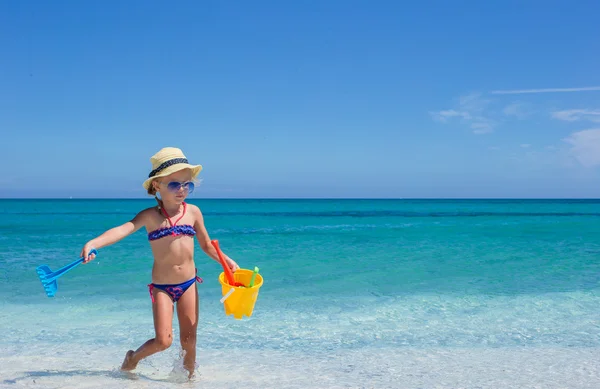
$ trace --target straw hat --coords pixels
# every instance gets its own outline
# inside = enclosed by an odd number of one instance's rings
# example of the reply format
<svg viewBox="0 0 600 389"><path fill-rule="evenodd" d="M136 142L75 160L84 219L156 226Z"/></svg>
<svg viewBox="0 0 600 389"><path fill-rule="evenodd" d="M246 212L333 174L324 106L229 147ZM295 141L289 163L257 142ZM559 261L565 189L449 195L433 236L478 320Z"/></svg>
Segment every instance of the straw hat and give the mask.
<svg viewBox="0 0 600 389"><path fill-rule="evenodd" d="M144 181L143 186L147 191L153 179L166 176L176 172L187 168L191 169L193 178L196 178L202 169L202 165L193 165L189 164L187 159L183 153L179 148L170 147L163 148L150 158L152 165L152 170L149 175L147 180Z"/></svg>

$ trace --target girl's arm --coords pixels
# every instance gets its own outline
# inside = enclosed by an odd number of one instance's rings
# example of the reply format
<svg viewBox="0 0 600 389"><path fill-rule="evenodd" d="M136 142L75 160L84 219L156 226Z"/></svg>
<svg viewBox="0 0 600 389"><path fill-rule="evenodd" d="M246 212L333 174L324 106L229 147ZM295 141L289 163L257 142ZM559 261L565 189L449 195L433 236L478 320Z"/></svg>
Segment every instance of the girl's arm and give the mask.
<svg viewBox="0 0 600 389"><path fill-rule="evenodd" d="M87 242L82 249L80 256L84 258L84 263L87 263L91 261L95 258L95 254L88 254L93 249L99 249L113 244L119 241L138 230L146 224L146 220L147 210L144 210L136 215L133 219L119 226L109 229L99 236Z"/></svg>
<svg viewBox="0 0 600 389"><path fill-rule="evenodd" d="M211 258L220 264L220 262L217 251L211 243L211 240L207 231L205 227L204 220L201 212L198 207L194 206L194 210L196 215L194 224L194 228L196 232L198 241L202 250ZM224 258L228 265L232 271L239 269L238 264L224 253L222 252Z"/></svg>

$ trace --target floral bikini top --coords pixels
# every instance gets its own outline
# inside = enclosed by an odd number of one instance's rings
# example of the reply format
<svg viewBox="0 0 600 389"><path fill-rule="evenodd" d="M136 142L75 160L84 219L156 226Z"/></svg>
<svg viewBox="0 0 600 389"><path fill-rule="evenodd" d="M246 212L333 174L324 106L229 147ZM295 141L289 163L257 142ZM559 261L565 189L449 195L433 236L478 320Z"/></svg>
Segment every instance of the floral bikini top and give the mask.
<svg viewBox="0 0 600 389"><path fill-rule="evenodd" d="M170 218L166 211L159 204L159 209L163 212L169 223L171 227L165 227L157 229L148 233L148 239L150 241L159 239L169 235L175 236L182 235L190 236L194 236L196 233L192 225L187 224L181 225L177 225L177 222L182 219L185 214L186 210L186 204L187 203L183 202L183 211L182 216L173 223Z"/></svg>

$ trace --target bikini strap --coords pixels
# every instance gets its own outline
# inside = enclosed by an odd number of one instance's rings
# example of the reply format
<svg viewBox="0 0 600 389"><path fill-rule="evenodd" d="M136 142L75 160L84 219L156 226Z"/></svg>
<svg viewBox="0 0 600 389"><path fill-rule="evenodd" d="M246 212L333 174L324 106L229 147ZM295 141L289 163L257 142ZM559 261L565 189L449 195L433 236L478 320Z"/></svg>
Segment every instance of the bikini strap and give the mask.
<svg viewBox="0 0 600 389"><path fill-rule="evenodd" d="M187 204L184 202L182 202L183 207L183 211L181 216L173 223L170 217L164 208L165 207L159 207L161 211L162 211L169 222L172 228L173 227L185 216Z"/></svg>

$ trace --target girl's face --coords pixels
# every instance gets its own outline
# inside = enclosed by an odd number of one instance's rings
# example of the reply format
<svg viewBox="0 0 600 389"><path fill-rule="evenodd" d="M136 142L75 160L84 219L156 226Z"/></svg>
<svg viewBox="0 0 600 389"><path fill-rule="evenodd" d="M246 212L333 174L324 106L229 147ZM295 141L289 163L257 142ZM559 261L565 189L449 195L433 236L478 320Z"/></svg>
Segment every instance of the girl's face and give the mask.
<svg viewBox="0 0 600 389"><path fill-rule="evenodd" d="M194 184L192 181L192 173L190 169L185 169L166 176L160 178L153 183L158 193L160 193L161 199L168 202L179 203L183 202L188 195L194 191Z"/></svg>

